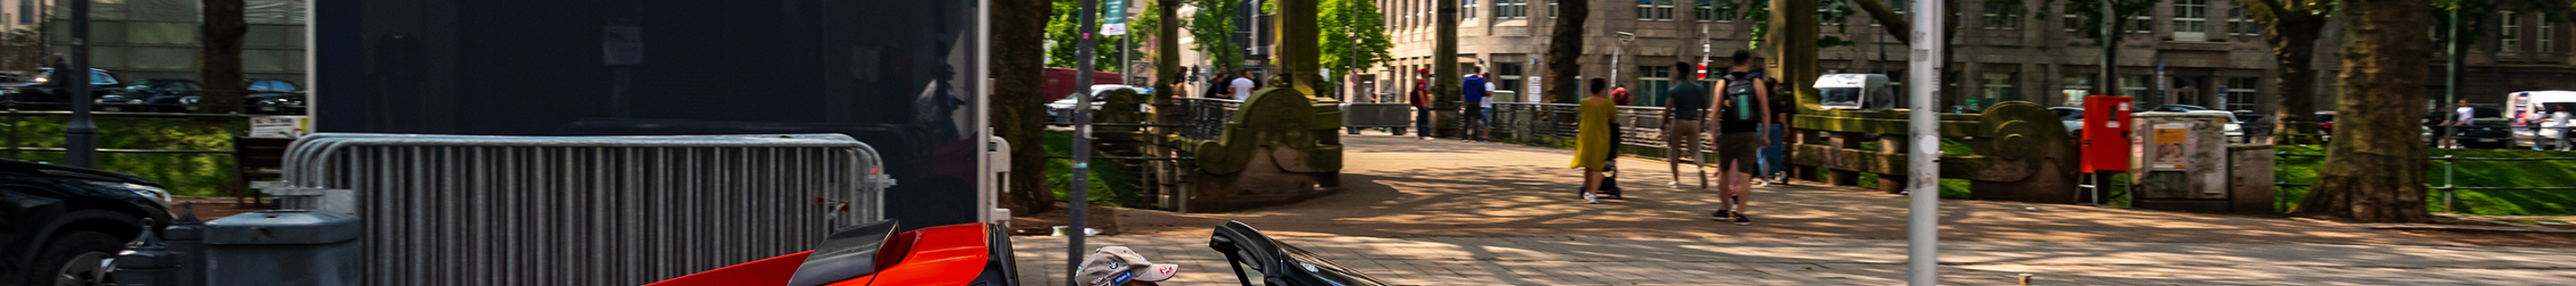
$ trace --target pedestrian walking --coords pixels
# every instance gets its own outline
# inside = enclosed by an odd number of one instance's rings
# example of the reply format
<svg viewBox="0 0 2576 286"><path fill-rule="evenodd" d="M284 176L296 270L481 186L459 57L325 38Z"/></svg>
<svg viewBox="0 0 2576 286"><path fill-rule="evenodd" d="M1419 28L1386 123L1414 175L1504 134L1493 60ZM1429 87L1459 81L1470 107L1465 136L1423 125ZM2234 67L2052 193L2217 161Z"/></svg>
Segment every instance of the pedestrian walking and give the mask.
<svg viewBox="0 0 2576 286"><path fill-rule="evenodd" d="M1632 94L1628 91L1624 85L1615 85L1610 92L1610 96L1617 105L1624 106L1629 106L1633 105Z"/></svg>
<svg viewBox="0 0 2576 286"><path fill-rule="evenodd" d="M2441 135L2447 143L2446 148L2462 148L2464 147L2457 138L2459 130L2458 126L2465 126L2472 123L2475 114L2467 99L2461 99L2456 102L2456 106L2450 120L2445 123Z"/></svg>
<svg viewBox="0 0 2576 286"><path fill-rule="evenodd" d="M1699 189L1705 189L1709 187L1703 150L1703 132L1707 127L1704 123L1708 108L1712 105L1708 87L1702 86L1695 81L1679 81L1664 91L1666 114L1663 118L1666 150L1671 151L1667 157L1668 167L1673 175L1667 186L1677 188L1681 186L1679 167L1685 160L1696 167L1695 173L1699 179ZM1674 70L1691 70L1692 64L1685 62L1676 62Z"/></svg>
<svg viewBox="0 0 2576 286"><path fill-rule="evenodd" d="M2569 133L2572 127L2576 127L2576 122L2571 121L2571 114L2566 106L2554 106L2548 118L2548 122L2554 125L2556 131L2556 137L2550 140L2557 150L2565 151L2566 150L2576 149L2576 146L2570 146L2576 143L2568 141Z"/></svg>
<svg viewBox="0 0 2576 286"><path fill-rule="evenodd" d="M1488 99L1482 102L1479 109L1481 118L1480 121L1480 134L1486 134L1480 137L1479 141L1483 141L1484 137L1489 137L1491 127L1494 121L1493 114L1493 106L1494 102L1507 99L1500 99L1492 98L1493 94L1498 91L1498 86L1495 79L1490 73L1482 73L1481 77L1487 79L1483 87Z"/></svg>
<svg viewBox="0 0 2576 286"><path fill-rule="evenodd" d="M1251 79L1251 70L1238 71L1238 76L1233 79L1229 84L1232 89L1232 98L1239 101L1248 100L1253 94L1253 90L1256 86L1255 81Z"/></svg>
<svg viewBox="0 0 2576 286"><path fill-rule="evenodd" d="M1717 115L1719 123L1718 147L1716 151L1719 157L1722 209L1713 213L1711 217L1721 220L1730 220L1739 225L1750 225L1751 221L1746 213L1751 185L1750 178L1758 175L1760 166L1754 165L1759 148L1767 147L1769 143L1758 130L1771 123L1769 101L1770 85L1750 74L1751 53L1739 50L1733 56L1733 68L1719 83L1721 93L1718 99Z"/></svg>
<svg viewBox="0 0 2576 286"><path fill-rule="evenodd" d="M1232 74L1227 68L1220 66L1217 72L1208 76L1206 87L1202 92L1202 97L1207 98L1231 98L1232 89L1228 86L1231 82Z"/></svg>
<svg viewBox="0 0 2576 286"><path fill-rule="evenodd" d="M1615 146L1609 126L1615 113L1616 106L1602 92L1603 80L1595 77L1590 94L1582 100L1578 113L1579 118L1575 158L1570 167L1584 169L1584 189L1581 197L1589 203L1598 203L1598 197L1596 193L1604 183L1603 172Z"/></svg>
<svg viewBox="0 0 2576 286"><path fill-rule="evenodd" d="M1462 130L1461 142L1477 142L1483 140L1483 135L1478 131L1481 131L1483 115L1482 111L1486 97L1490 94L1485 87L1486 79L1476 74L1469 74L1464 78L1462 88L1463 104L1459 116L1465 122L1460 126Z"/></svg>
<svg viewBox="0 0 2576 286"><path fill-rule="evenodd" d="M1409 102L1415 111L1414 124L1415 131L1419 138L1425 140L1432 140L1431 116L1432 110L1432 94L1429 88L1432 74L1429 69L1419 69L1410 95Z"/></svg>

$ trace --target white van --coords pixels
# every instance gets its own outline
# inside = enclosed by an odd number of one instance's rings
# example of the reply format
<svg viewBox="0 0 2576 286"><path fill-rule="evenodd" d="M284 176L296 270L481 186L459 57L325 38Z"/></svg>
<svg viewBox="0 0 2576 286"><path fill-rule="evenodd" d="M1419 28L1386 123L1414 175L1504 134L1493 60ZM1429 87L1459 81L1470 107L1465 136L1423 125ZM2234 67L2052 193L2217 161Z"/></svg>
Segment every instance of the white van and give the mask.
<svg viewBox="0 0 2576 286"><path fill-rule="evenodd" d="M2514 133L2519 145L2538 148L2561 147L2568 137L2576 137L2576 134L2562 134L2570 128L2576 128L2576 119L2570 119L2565 122L2553 120L2552 111L2563 109L2576 114L2576 91L2527 91L2508 93L2506 113L2516 128ZM2560 139L2558 140L2530 140L2532 139Z"/></svg>

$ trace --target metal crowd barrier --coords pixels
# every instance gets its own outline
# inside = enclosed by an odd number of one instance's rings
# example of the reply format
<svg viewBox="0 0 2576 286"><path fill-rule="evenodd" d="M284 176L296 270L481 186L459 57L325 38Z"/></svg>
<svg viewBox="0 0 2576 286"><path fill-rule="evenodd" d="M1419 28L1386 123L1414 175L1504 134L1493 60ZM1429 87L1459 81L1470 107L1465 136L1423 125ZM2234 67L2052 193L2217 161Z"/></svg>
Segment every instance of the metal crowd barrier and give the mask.
<svg viewBox="0 0 2576 286"><path fill-rule="evenodd" d="M1541 143L1548 141L1562 141L1568 147L1579 131L1579 105L1556 103L1498 103L1494 107L1493 136L1496 140L1531 145L1549 146ZM1620 106L1614 119L1619 123L1621 153L1657 158L1663 158L1664 132L1661 119L1667 111L1661 107L1639 106ZM1714 132L1703 132L1704 136L1700 138L1701 150L1714 150ZM1703 127L1714 127L1710 124Z"/></svg>
<svg viewBox="0 0 2576 286"><path fill-rule="evenodd" d="M882 219L882 190L896 183L883 174L880 156L868 145L838 134L540 137L323 133L302 137L287 152L284 179L289 186L263 190L282 196L285 208L345 210L361 217L364 283L370 285L638 285L749 261L808 250L830 231Z"/></svg>

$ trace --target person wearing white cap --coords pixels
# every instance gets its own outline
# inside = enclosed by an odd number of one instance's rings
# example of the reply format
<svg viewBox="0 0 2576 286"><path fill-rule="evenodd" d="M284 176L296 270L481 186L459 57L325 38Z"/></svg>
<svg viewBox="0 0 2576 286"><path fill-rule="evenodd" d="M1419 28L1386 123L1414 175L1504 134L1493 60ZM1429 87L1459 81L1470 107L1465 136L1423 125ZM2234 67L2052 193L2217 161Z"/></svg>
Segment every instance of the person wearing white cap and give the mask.
<svg viewBox="0 0 2576 286"><path fill-rule="evenodd" d="M1178 264L1153 264L1127 247L1121 246L1106 246L1097 250L1083 261L1077 271L1076 280L1087 286L1153 286L1176 275Z"/></svg>

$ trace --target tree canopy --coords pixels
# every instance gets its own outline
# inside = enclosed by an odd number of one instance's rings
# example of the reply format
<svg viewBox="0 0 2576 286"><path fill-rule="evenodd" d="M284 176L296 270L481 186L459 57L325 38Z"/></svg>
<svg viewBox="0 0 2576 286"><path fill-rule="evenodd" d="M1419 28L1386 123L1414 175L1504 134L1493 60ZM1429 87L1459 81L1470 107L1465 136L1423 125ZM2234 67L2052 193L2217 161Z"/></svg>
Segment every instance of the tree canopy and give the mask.
<svg viewBox="0 0 2576 286"><path fill-rule="evenodd" d="M1227 0L1186 0L1189 5L1196 8L1195 12L1187 17L1187 32L1194 40L1191 49L1205 55L1213 67L1233 68L1241 64L1244 55L1242 49L1233 42L1233 33L1237 28L1235 24L1239 15L1241 1Z"/></svg>
<svg viewBox="0 0 2576 286"><path fill-rule="evenodd" d="M1389 52L1393 45L1384 28L1382 15L1372 0L1323 0L1320 22L1323 68L1340 70L1349 69L1343 73L1356 73L1391 59Z"/></svg>

